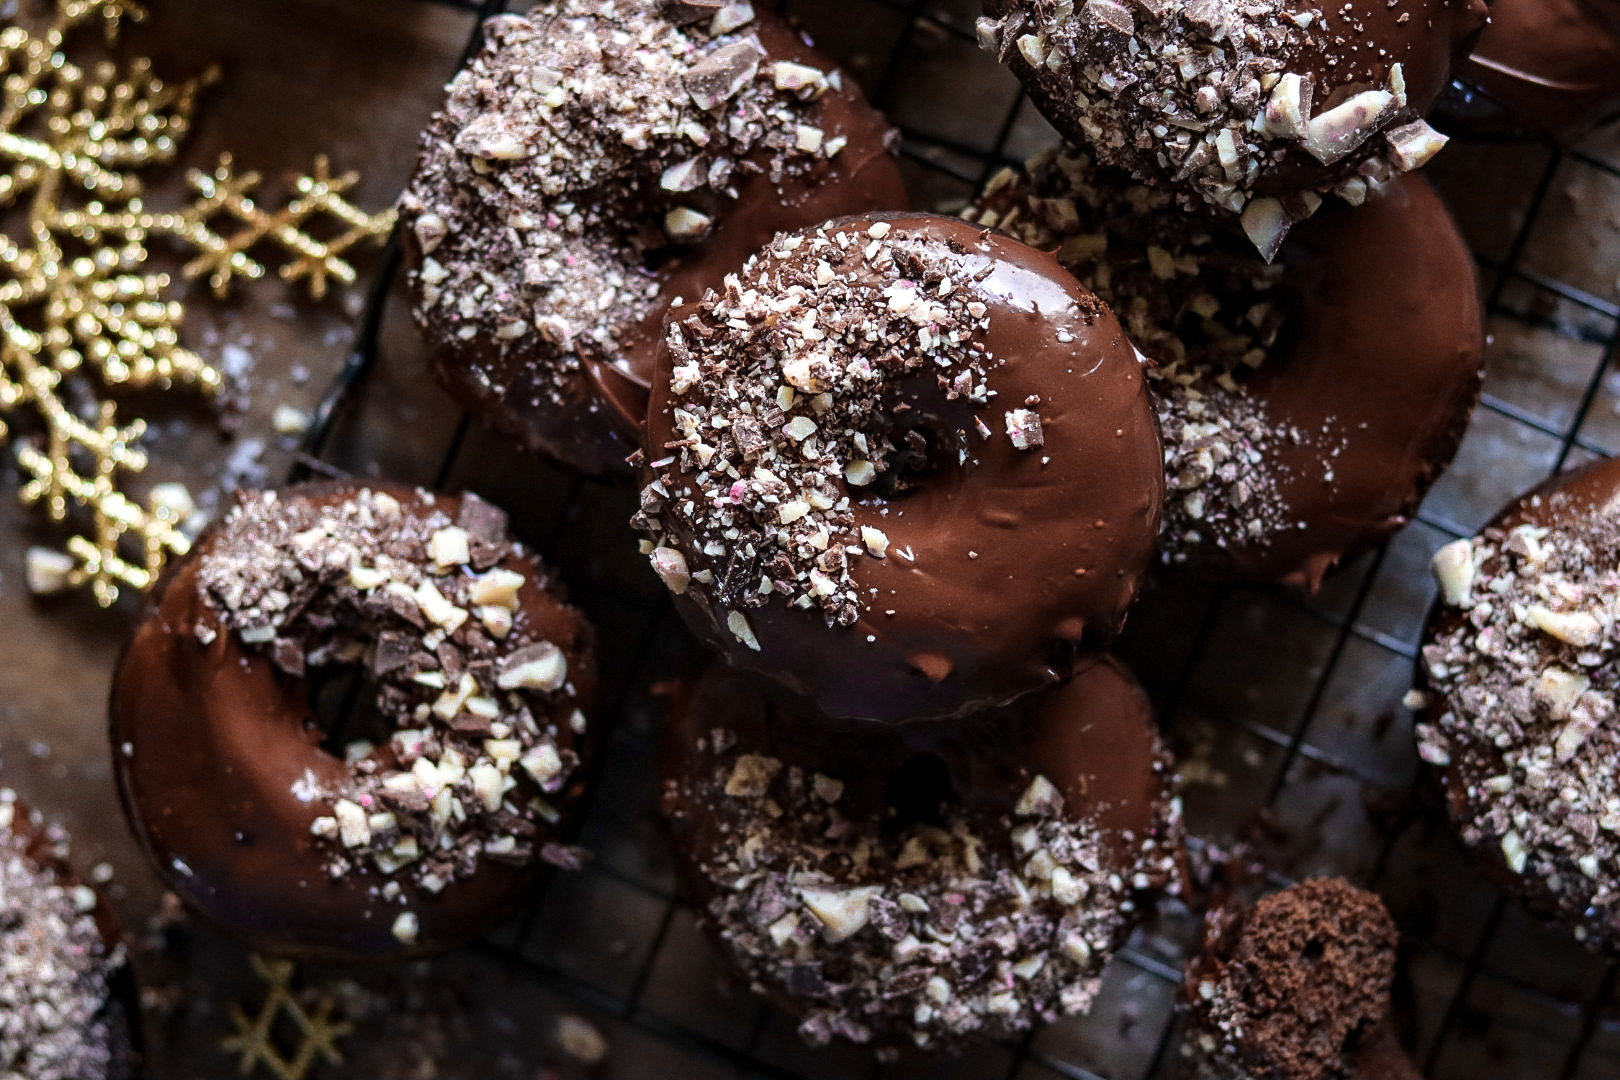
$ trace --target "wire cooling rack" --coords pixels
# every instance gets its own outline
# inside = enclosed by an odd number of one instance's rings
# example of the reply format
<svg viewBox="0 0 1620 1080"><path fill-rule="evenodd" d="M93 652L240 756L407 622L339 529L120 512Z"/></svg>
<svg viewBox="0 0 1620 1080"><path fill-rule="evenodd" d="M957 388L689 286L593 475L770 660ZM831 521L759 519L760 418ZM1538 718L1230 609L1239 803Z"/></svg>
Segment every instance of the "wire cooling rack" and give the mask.
<svg viewBox="0 0 1620 1080"><path fill-rule="evenodd" d="M1410 683L1422 619L1432 599L1427 556L1447 539L1470 533L1506 501L1541 478L1593 455L1620 451L1620 376L1612 377L1620 319L1620 141L1612 129L1573 151L1538 142L1458 138L1431 168L1475 248L1493 337L1485 397L1453 469L1434 490L1416 521L1387 546L1340 570L1311 601L1273 591L1151 583L1121 646L1148 685L1185 773L1188 825L1203 843L1243 838L1279 878L1338 872L1382 893L1402 926L1404 963L1398 1022L1427 1077L1591 1080L1620 1076L1619 969L1524 915L1469 865L1447 833L1438 802L1419 774L1401 698ZM982 1077L1143 1080L1176 1074L1175 993L1197 918L1172 912L1135 937L1109 971L1097 1009L1012 1044L983 1047L958 1060L905 1059L885 1066L858 1049L806 1050L789 1020L725 983L719 963L677 897L655 813L652 683L681 669L693 651L625 530L631 495L516 456L462 416L428 382L407 328L397 247L391 246L363 314L356 349L316 415L299 471L381 472L403 480L479 490L511 508L518 529L557 564L602 631L610 738L581 839L597 856L589 870L555 878L523 919L478 946L605 1025L611 1042L634 1044L635 1077ZM791 0L775 5L803 22L905 132L904 154L917 205L951 210L965 202L995 170L1055 141L1012 79L973 44L974 0ZM486 17L509 7L493 0L414 0ZM375 427L395 424L379 453Z"/></svg>

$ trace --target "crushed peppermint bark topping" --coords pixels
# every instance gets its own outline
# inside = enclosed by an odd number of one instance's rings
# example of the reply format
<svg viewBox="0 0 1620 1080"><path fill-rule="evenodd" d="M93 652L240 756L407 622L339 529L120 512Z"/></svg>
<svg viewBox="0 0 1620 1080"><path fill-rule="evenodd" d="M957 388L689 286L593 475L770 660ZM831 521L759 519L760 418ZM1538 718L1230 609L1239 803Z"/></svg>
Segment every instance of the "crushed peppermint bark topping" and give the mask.
<svg viewBox="0 0 1620 1080"><path fill-rule="evenodd" d="M1246 377L1267 363L1286 327L1288 303L1280 293L1284 267L1264 264L1229 233L1173 211L1170 196L1098 167L1084 151L1072 148L1037 156L1021 172L1009 169L994 177L967 218L1045 250L1056 250L1060 262L1111 308L1136 346L1153 362L1147 369L1163 438L1167 491L1161 526L1161 557L1172 564L1190 561L1205 544L1221 548L1262 546L1280 531L1299 527L1280 493L1275 448L1307 444L1312 436L1268 415L1265 402L1245 392ZM1331 475L1331 449L1322 452L1321 472Z"/></svg>
<svg viewBox="0 0 1620 1080"><path fill-rule="evenodd" d="M1499 855L1500 862L1583 924L1577 931L1612 938L1620 925L1620 792L1613 765L1620 752L1614 709L1620 641L1620 525L1611 511L1561 506L1563 495L1533 495L1532 508L1556 499L1557 527L1525 521L1450 544L1438 551L1433 565L1442 590L1441 615L1421 656L1432 702L1418 733L1420 757L1432 764L1451 767L1451 783L1465 785L1466 809L1458 827L1466 844Z"/></svg>
<svg viewBox="0 0 1620 1080"><path fill-rule="evenodd" d="M520 350L545 367L538 382L559 392L585 355L615 356L618 335L651 313L660 286L652 270L680 246L702 240L713 226L716 204L735 199L739 183L762 172L779 185L838 155L848 141L839 131L822 129L819 98L842 85L839 72L771 60L758 36L751 3L662 5L655 0L561 0L523 16L499 16L486 24L487 48L450 85L445 104L423 137L422 163L400 206L422 259L412 272L418 319L443 339Z"/></svg>
<svg viewBox="0 0 1620 1080"><path fill-rule="evenodd" d="M895 823L848 815L841 781L755 754L736 753L727 732L718 729L706 743L708 768L686 780L724 838L700 871L718 888L703 913L756 989L788 1000L801 1018L800 1033L818 1046L838 1037L859 1043L948 1045L965 1036L1004 1036L1091 1007L1103 966L1132 924L1142 891L1158 888L1174 874L1170 847L1143 837L1103 834L1093 822L1066 816L1063 795L1044 776L1033 776L1009 812L998 818L971 817L949 807L937 818L898 828Z"/></svg>
<svg viewBox="0 0 1620 1080"><path fill-rule="evenodd" d="M0 790L0 959L0 1076L25 1080L101 1080L125 1074L117 1008L109 1008L110 980L123 963L122 950L109 950L95 921L96 895L87 887L66 881L31 858L19 829L36 830L38 822L22 823L16 817L26 813L11 790ZM65 842L57 840L55 847L65 856Z"/></svg>
<svg viewBox="0 0 1620 1080"><path fill-rule="evenodd" d="M308 792L325 810L311 826L334 878L364 866L432 894L473 873L483 860L520 865L536 862L560 813L551 801L579 765L571 746L585 730L566 653L556 643L534 638L520 591L527 585L550 587L542 569L510 538L504 512L469 493L447 512L433 495L361 488L323 497L244 494L201 554L198 587L227 630L294 679L336 666L358 667L374 688L381 746L357 737L345 747L348 780L340 789ZM417 923L402 917L394 934L409 945ZM198 635L216 632L199 623Z"/></svg>
<svg viewBox="0 0 1620 1080"><path fill-rule="evenodd" d="M1042 445L1038 407L992 412L991 372L1001 362L982 345L990 318L974 278L952 279L964 266L951 248L920 231L854 219L801 233L782 235L693 309L677 314L666 327L666 346L673 360L669 397L677 439L659 448L635 523L653 537L646 547L654 568L673 591L713 590L732 634L746 644L754 639L746 611L774 602L822 612L830 626L856 622L865 602L851 575L858 560L904 557L881 527L857 524L851 504L903 494L928 469L970 463L974 447L997 434L1028 450ZM907 430L906 415L925 411L924 400L954 404L944 430ZM987 261L972 274L989 275L994 265Z"/></svg>
<svg viewBox="0 0 1620 1080"><path fill-rule="evenodd" d="M1197 0L1191 3L1037 0L1000 5L1011 13L979 20L980 45L1004 58L1019 58L1065 135L1084 139L1100 159L1156 184L1171 186L1189 208L1202 202L1241 217L1246 234L1266 259L1272 259L1291 225L1313 214L1329 192L1358 205L1372 186L1425 164L1447 141L1408 104L1403 64L1391 61L1377 37L1411 13L1362 17L1347 4L1328 12L1278 0ZM1277 196L1275 177L1284 172L1299 188ZM1372 79L1361 82L1350 70L1357 64L1371 69ZM1328 105L1347 84L1357 91ZM1389 8L1412 5L1410 0L1389 0Z"/></svg>

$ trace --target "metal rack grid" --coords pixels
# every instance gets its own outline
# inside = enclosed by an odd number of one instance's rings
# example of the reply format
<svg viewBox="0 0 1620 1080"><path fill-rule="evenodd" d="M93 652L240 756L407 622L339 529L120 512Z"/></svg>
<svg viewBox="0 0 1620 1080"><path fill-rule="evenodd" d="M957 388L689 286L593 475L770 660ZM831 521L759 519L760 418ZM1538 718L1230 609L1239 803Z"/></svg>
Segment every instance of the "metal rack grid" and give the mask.
<svg viewBox="0 0 1620 1080"><path fill-rule="evenodd" d="M1214 590L1167 581L1147 590L1122 647L1151 690L1170 738L1198 774L1187 793L1189 826L1206 839L1248 833L1279 877L1338 871L1386 894L1404 930L1409 989L1402 1011L1425 1075L1590 1078L1620 1074L1620 1034L1615 991L1620 968L1531 923L1460 858L1417 768L1398 700L1417 654L1417 629L1430 600L1426 556L1444 540L1470 532L1516 491L1578 459L1620 449L1620 422L1608 424L1603 405L1620 414L1608 377L1620 337L1620 281L1594 283L1556 269L1559 239L1570 227L1555 196L1571 176L1620 189L1620 153L1462 139L1441 160L1511 157L1519 183L1505 185L1511 229L1474 236L1492 328L1522 344L1530 362L1493 375L1458 464L1405 534L1341 571L1311 601L1269 590ZM526 917L482 945L570 1003L651 1037L659 1075L814 1077L950 1076L1142 1080L1175 1074L1173 998L1196 919L1171 917L1135 938L1110 971L1098 1010L1012 1045L987 1047L958 1062L876 1063L868 1053L800 1049L788 1021L746 995L717 988L719 967L679 903L656 831L650 733L657 714L645 688L679 668L692 649L649 575L582 536L589 521L616 523L630 512L625 493L533 462L504 502L541 492L521 529L572 580L575 597L604 625L614 732L583 833L600 857L585 873L554 879ZM838 39L824 42L903 128L905 159L922 205L960 203L996 171L1053 138L1009 76L978 54L973 41L974 0L778 0L775 6ZM368 372L389 361L380 344L401 263L392 243L366 305L355 350L316 414L299 472L351 469L333 433L364 411ZM493 444L462 416L433 479L442 487L487 485ZM1591 367L1582 377L1538 382L1538 341ZM520 5L491 0L418 0L487 16ZM970 129L924 119L979 105ZM940 90L943 69L958 99L917 101Z"/></svg>

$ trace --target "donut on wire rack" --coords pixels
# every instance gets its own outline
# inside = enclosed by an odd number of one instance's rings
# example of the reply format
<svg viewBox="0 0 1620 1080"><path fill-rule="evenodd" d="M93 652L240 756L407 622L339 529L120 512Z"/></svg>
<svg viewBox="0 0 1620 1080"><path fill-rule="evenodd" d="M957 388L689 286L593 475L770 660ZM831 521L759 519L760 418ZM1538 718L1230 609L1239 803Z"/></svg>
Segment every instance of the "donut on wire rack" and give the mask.
<svg viewBox="0 0 1620 1080"><path fill-rule="evenodd" d="M1275 255L1290 227L1312 214L1330 194L1359 205L1371 185L1419 167L1443 147L1445 139L1422 119L1487 20L1485 0L1363 0L1318 6L1281 0L1198 0L1188 3L1126 2L1122 0L985 0L980 42L1009 64L1060 134L1190 206L1241 217L1245 232L1268 260Z"/></svg>
<svg viewBox="0 0 1620 1080"><path fill-rule="evenodd" d="M592 473L631 474L624 460L634 449L663 314L673 299L696 299L775 233L845 214L909 206L894 153L895 134L856 86L778 15L747 3L561 0L520 16L501 16L486 25L486 48L450 85L444 106L424 132L419 166L401 204L415 314L429 341L438 377L464 405L520 444Z"/></svg>
<svg viewBox="0 0 1620 1080"><path fill-rule="evenodd" d="M703 299L672 311L659 359L647 432L647 482L637 523L651 536L645 547L689 624L734 664L778 680L830 716L898 723L962 715L1062 680L1079 652L1095 649L1118 629L1153 550L1163 481L1159 442L1138 358L1112 315L1049 255L954 218L873 214L780 236Z"/></svg>
<svg viewBox="0 0 1620 1080"><path fill-rule="evenodd" d="M663 807L676 836L679 867L703 922L743 980L799 1019L801 1034L816 1045L839 1039L878 1046L948 1047L970 1038L1002 1038L1091 1007L1105 963L1160 893L1180 891L1181 825L1146 698L1122 665L1095 657L1065 687L1029 697L1005 714L947 730L873 728L847 738L829 739L792 709L775 704L755 684L718 666L677 695L663 735Z"/></svg>
<svg viewBox="0 0 1620 1080"><path fill-rule="evenodd" d="M1295 231L1270 266L1259 259L1234 228L1177 213L1168 196L1096 163L1085 151L1066 147L996 176L967 217L1050 251L1115 311L1133 342L1153 362L1148 376L1164 438L1167 491L1160 553L1163 563L1214 580L1276 582L1313 592L1329 569L1396 532L1455 453L1481 385L1484 323L1472 257L1442 203L1424 179L1406 176L1375 190L1360 208L1334 207Z"/></svg>
<svg viewBox="0 0 1620 1080"><path fill-rule="evenodd" d="M1426 631L1420 670L1427 698L1424 720L1418 727L1419 756L1439 770L1453 824L1465 846L1494 879L1541 915L1564 926L1593 947L1612 951L1620 946L1620 786L1613 767L1620 748L1614 721L1620 634L1616 598L1620 591L1620 462L1605 460L1555 478L1509 506L1476 537L1447 544L1433 559L1442 592Z"/></svg>
<svg viewBox="0 0 1620 1080"><path fill-rule="evenodd" d="M572 851L558 843L584 784L581 763L590 742L586 719L596 681L592 632L581 614L562 601L553 574L509 535L505 513L471 494L455 497L391 485L327 482L242 495L160 586L115 675L111 708L116 773L130 821L165 883L194 909L259 950L336 959L409 957L467 941L512 912L545 864L574 862ZM316 695L358 706L347 730L321 720Z"/></svg>

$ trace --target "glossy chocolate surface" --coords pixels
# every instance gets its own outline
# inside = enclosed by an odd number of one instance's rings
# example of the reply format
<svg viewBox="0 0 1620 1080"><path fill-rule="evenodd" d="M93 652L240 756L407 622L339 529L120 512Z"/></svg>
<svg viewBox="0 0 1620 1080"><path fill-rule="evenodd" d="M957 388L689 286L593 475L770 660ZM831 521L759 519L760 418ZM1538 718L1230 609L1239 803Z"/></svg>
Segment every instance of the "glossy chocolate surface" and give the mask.
<svg viewBox="0 0 1620 1080"><path fill-rule="evenodd" d="M893 151L893 131L847 76L805 108L804 122L848 143L833 159L817 161L807 170L774 177L773 152L762 146L735 170L733 199L708 188L677 193L660 190L657 180L644 184L636 228L657 231L672 206L690 207L714 220L702 240L657 250L657 264L642 265L634 251L595 250L593 254L631 278L657 284L644 317L613 327L609 341L585 341L561 352L532 325L546 318L545 310L534 310L527 331L511 341L496 340L485 328L468 335L468 320L441 312L422 316L424 248L416 228L403 229L420 321L433 347L436 373L459 402L518 443L594 474L630 474L626 459L635 449L660 328L669 303L699 296L776 233L871 209L905 209L910 205ZM541 193L517 190L479 208L477 222L446 238L432 254L441 262L491 266L505 280L522 280L524 251L506 244L507 217L551 212ZM776 62L805 65L828 74L837 69L781 17L763 8L738 34L755 36L767 55L760 68L763 81ZM407 226L420 221L446 194L422 186L433 155L451 154L459 123L441 112L427 132L415 189L402 206ZM720 120L687 107L700 126ZM590 233L582 241L595 247L608 242ZM590 198L590 184L582 181L580 199ZM650 158L647 168L664 167Z"/></svg>
<svg viewBox="0 0 1620 1080"><path fill-rule="evenodd" d="M1491 128L1531 127L1574 139L1596 124L1620 116L1620 4L1612 0L1492 0L1490 24L1459 74L1459 81L1476 92L1472 99L1458 103L1451 111L1464 125Z"/></svg>
<svg viewBox="0 0 1620 1080"><path fill-rule="evenodd" d="M520 866L485 859L471 877L457 878L435 895L362 861L338 876L328 873L329 843L311 834L316 819L333 812L328 791L345 791L351 768L322 746L324 733L308 679L289 676L261 650L248 649L201 593L198 569L220 534L216 524L199 539L193 554L168 573L116 672L111 701L111 734L116 775L130 823L165 883L195 911L256 949L281 954L337 959L395 959L442 950L472 938L515 910L545 867L539 859ZM520 630L563 646L582 699L588 701L595 683L584 617L557 599L550 574L529 557L509 554L496 565L525 575L514 617ZM307 499L318 505L340 501L356 490L341 483L289 488L283 499ZM394 883L421 923L412 943L393 932L403 903L382 893ZM390 493L410 514L423 506L424 492L399 486L366 484L366 490ZM553 798L565 829L584 781L577 778ZM556 723L557 744L581 753L586 741L566 723ZM462 499L440 495L431 505L454 518Z"/></svg>
<svg viewBox="0 0 1620 1080"><path fill-rule="evenodd" d="M805 696L828 715L895 723L965 715L1064 679L1075 651L1105 642L1120 625L1151 553L1163 488L1159 443L1139 360L1113 317L1048 255L955 219L918 215L882 215L828 224L829 233L865 233L878 222L950 266L959 293L986 305L988 329L978 336L994 360L984 378L995 398L977 410L965 397L946 400L928 371L884 386L890 414L878 420L895 431L926 430L935 461L912 489L893 499L844 484L857 526L880 528L888 537L889 555L855 561L849 574L863 605L848 625L832 625L822 613L771 600L745 610L759 649L738 640L715 589L695 583L675 602L688 623L738 667L760 673ZM670 386L673 363L667 347L660 357L647 435L648 455L656 460L676 437ZM674 510L655 516L693 570L724 570L724 558L707 556L690 520ZM1045 445L1019 450L1005 434L1004 412L1037 398ZM659 471L676 509L693 476L672 465ZM875 304L888 281L856 268L852 280L870 284ZM672 325L706 317L689 306L671 314Z"/></svg>

